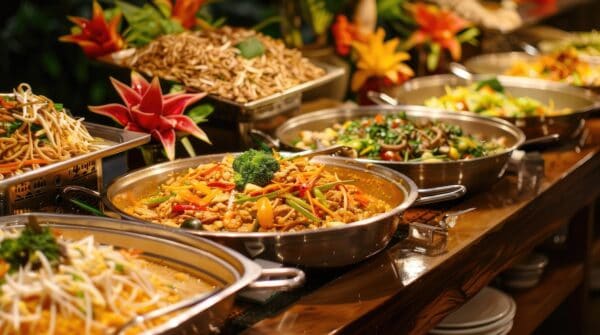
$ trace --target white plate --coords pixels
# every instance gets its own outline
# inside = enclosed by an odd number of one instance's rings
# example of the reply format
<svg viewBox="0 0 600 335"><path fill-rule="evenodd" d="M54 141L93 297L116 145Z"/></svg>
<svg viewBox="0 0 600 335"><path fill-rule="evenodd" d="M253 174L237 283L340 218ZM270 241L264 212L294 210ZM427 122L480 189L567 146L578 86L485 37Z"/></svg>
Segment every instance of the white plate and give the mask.
<svg viewBox="0 0 600 335"><path fill-rule="evenodd" d="M469 327L449 329L450 328L435 328L430 331L430 334L449 335L487 335L494 334L492 335L500 334L500 331L505 329L510 324L512 328L512 324L516 311L516 303L511 298L510 303L510 308L508 312L505 316L498 320L494 322L477 327Z"/></svg>
<svg viewBox="0 0 600 335"><path fill-rule="evenodd" d="M465 328L476 327L491 323L501 319L506 316L509 312L511 305L512 298L499 290L489 287L485 287L476 295L465 304L442 320L435 328Z"/></svg>
<svg viewBox="0 0 600 335"><path fill-rule="evenodd" d="M505 335L509 333L512 329L513 325L513 321L511 321L511 322L501 329L495 334L493 335Z"/></svg>

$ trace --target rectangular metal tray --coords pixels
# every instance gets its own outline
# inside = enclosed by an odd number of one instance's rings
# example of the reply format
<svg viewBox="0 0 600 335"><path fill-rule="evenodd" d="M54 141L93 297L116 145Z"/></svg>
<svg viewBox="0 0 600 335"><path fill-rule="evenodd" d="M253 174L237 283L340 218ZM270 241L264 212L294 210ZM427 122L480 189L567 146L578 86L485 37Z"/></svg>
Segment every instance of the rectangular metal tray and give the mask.
<svg viewBox="0 0 600 335"><path fill-rule="evenodd" d="M302 83L278 93L249 102L243 103L239 103L216 95L210 94L205 99L213 103L216 111L210 116L221 120L237 122L247 122L269 118L283 113L300 106L302 98L302 92L315 88L330 82L344 75L344 68L317 61L311 60L313 64L325 70L325 74L322 76L313 80ZM124 57L132 53L135 49L125 49L97 59L106 64L123 68L128 68L123 62ZM166 80L173 80L169 78L162 78Z"/></svg>
<svg viewBox="0 0 600 335"><path fill-rule="evenodd" d="M84 124L92 136L103 140L106 146L95 151L78 156L4 179L0 181L0 215L23 213L38 210L48 209L54 205L61 189L67 185L79 185L101 190L102 186L102 158L118 154L146 143L150 142L150 135L97 124L84 122Z"/></svg>

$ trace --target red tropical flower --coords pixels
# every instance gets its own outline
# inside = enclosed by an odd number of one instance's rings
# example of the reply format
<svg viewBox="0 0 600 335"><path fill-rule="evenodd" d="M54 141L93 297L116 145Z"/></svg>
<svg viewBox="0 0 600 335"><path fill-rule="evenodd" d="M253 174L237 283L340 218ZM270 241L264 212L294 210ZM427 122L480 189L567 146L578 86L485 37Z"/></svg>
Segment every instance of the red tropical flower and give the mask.
<svg viewBox="0 0 600 335"><path fill-rule="evenodd" d="M201 7L205 0L175 0L171 14L172 18L180 22L182 26L186 29L192 29L196 24L196 14Z"/></svg>
<svg viewBox="0 0 600 335"><path fill-rule="evenodd" d="M349 22L348 18L344 15L338 15L335 22L332 26L332 33L333 35L337 53L340 55L345 56L349 54L351 49L351 45L353 41L359 40L363 40L360 35L357 27L353 23Z"/></svg>
<svg viewBox="0 0 600 335"><path fill-rule="evenodd" d="M92 112L110 117L128 130L150 133L154 139L158 140L163 144L169 160L173 160L175 156L175 149L176 131L181 131L192 135L205 142L210 143L206 133L197 126L192 119L183 114L186 107L204 97L206 93L171 93L163 96L157 76L150 83L137 73L132 71L131 78L131 87L111 77L113 86L123 100L125 105L113 103L101 106L88 106Z"/></svg>
<svg viewBox="0 0 600 335"><path fill-rule="evenodd" d="M456 37L457 33L469 26L468 21L464 20L449 10L444 10L432 5L427 5L423 3L418 3L411 7L415 20L418 26L418 30L411 35L408 42L411 45L418 45L424 43L431 42L439 44L441 48L448 49L454 61L461 59L461 45Z"/></svg>
<svg viewBox="0 0 600 335"><path fill-rule="evenodd" d="M94 58L120 50L124 44L123 39L117 31L121 17L120 13L116 14L107 24L102 7L95 1L93 1L93 11L92 18L88 19L80 17L68 17L70 21L77 25L81 30L79 33L63 36L59 38L60 41L65 42L75 43L79 45L87 56Z"/></svg>

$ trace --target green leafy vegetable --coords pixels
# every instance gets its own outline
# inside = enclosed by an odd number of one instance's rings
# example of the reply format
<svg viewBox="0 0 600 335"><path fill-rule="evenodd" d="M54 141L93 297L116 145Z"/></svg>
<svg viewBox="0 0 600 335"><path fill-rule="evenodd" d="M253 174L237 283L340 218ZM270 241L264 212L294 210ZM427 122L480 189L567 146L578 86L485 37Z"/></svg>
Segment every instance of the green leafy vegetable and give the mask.
<svg viewBox="0 0 600 335"><path fill-rule="evenodd" d="M265 51L265 47L259 39L253 36L237 44L236 46L240 51L242 57L249 59L263 55Z"/></svg>
<svg viewBox="0 0 600 335"><path fill-rule="evenodd" d="M497 92L504 93L504 88L503 86L498 79L494 77L495 78L492 78L480 81L477 83L476 90L478 91L484 87L489 87L493 90Z"/></svg>
<svg viewBox="0 0 600 335"><path fill-rule="evenodd" d="M260 186L265 186L271 181L274 175L280 168L279 162L269 153L264 152L251 149L241 154L235 158L232 165L234 172L234 181L238 190L243 190L247 183L251 183Z"/></svg>
<svg viewBox="0 0 600 335"><path fill-rule="evenodd" d="M0 244L0 258L10 265L10 271L17 271L20 267L25 266L29 261L36 263L35 254L36 250L42 252L51 264L57 264L61 255L60 247L56 240L48 228L44 228L41 232L36 232L29 228L25 228L17 238L13 239L4 239Z"/></svg>

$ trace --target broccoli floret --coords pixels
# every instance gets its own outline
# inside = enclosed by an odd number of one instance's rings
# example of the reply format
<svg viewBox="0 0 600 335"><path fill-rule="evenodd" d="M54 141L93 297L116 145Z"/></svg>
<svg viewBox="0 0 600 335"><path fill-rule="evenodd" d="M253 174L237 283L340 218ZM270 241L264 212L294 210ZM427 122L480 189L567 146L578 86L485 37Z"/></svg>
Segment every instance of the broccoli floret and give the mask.
<svg viewBox="0 0 600 335"><path fill-rule="evenodd" d="M245 152L236 157L232 166L235 172L234 177L234 181L238 190L242 191L247 183L251 183L260 186L264 186L268 184L273 177L275 172L279 171L280 167L279 163L271 154L261 151L251 149L251 150Z"/></svg>

